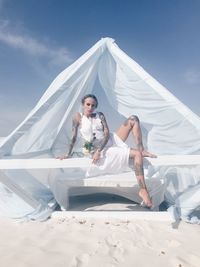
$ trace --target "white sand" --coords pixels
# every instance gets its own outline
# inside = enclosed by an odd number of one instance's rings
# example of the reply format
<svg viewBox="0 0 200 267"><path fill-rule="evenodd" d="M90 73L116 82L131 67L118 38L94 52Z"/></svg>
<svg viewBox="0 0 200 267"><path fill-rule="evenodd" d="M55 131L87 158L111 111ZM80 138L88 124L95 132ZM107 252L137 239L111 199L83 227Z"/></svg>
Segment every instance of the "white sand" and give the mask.
<svg viewBox="0 0 200 267"><path fill-rule="evenodd" d="M200 251L199 247L200 233L200 227L197 225L193 225L181 222L176 229L173 229L170 222L162 222L130 219L132 220L93 218L81 219L76 217L70 218L54 218L44 222L38 222L18 223L12 220L0 219L0 267L25 267L32 266L37 267L41 266L56 267L70 267L81 266L90 267L99 266L106 267L123 266L138 267L142 266L167 267L171 266L178 267L200 267Z"/></svg>
<svg viewBox="0 0 200 267"><path fill-rule="evenodd" d="M172 227L172 223L168 218L167 213L157 214L144 209L139 208L136 204L126 199L110 195L100 194L97 195L76 197L72 199L69 212L55 212L50 219L45 222L26 222L20 223L13 220L4 219L0 219L0 267L41 267L45 266L52 267L112 267L116 266L131 267L141 267L145 266L162 267L200 267L200 251L199 247L200 229L199 225L193 225L182 222ZM85 210L88 212L80 212Z"/></svg>

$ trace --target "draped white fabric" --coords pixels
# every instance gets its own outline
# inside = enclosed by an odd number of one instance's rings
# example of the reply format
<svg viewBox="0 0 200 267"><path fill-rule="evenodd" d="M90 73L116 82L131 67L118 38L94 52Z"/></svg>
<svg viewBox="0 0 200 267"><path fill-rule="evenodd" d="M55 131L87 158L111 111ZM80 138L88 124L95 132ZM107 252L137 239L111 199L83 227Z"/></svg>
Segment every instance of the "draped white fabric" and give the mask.
<svg viewBox="0 0 200 267"><path fill-rule="evenodd" d="M86 94L95 90L95 83L98 78L100 83L109 104L105 107L106 115L112 116L114 110L119 114L125 117L134 114L138 116L145 131L145 138L144 142L149 150L159 155L178 155L200 154L200 121L199 117L177 99L165 88L152 77L132 59L125 54L114 42L112 38L103 38L75 62L61 73L53 82L42 97L38 103L23 122L4 140L0 147L0 154L2 158L7 157L37 157L47 152L50 156L60 154L67 150L71 133L71 121L73 113L80 109L81 98ZM197 173L195 167L191 171L191 167L185 167L170 171L170 168L165 172L166 176L174 175L174 179L178 179L178 185L183 184L182 177L189 172L187 186L183 186L179 193L182 194L191 186L198 189L199 179L193 182L191 173ZM177 194L172 197L172 191L180 190L174 184L167 187L166 196L166 200L171 204L176 205ZM152 172L151 168L152 175L158 175L160 170L156 169ZM114 116L115 123L120 122L120 116ZM197 200L195 205L190 208L196 208L200 205ZM77 142L76 151L79 152L79 142Z"/></svg>

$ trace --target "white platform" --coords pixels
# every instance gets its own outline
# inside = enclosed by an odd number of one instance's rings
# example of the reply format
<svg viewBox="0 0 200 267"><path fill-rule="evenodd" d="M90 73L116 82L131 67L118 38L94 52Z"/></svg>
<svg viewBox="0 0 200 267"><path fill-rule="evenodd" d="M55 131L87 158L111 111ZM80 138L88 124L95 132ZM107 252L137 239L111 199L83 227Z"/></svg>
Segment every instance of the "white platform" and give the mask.
<svg viewBox="0 0 200 267"><path fill-rule="evenodd" d="M53 158L44 158L36 159L32 158L34 159L0 159L0 169L42 169L65 168L85 168L91 163L91 159L89 158L73 158L62 160L57 159ZM157 166L167 166L196 165L200 164L200 155L167 155L163 156L159 156L156 158L145 158L145 161L148 161L150 165Z"/></svg>
<svg viewBox="0 0 200 267"><path fill-rule="evenodd" d="M82 169L86 169L91 162L91 158L74 158L63 160L52 158L38 158L36 159L2 159L0 160L1 180L5 185L31 205L34 209L38 205L37 201L30 196L20 187L3 174L3 170L28 169L62 169L62 175L56 178L50 187L53 192L56 199L61 206L66 209L68 208L68 196L69 198L68 190L72 187L106 187L120 189L119 194L127 198L127 194L123 194L121 188L129 187L137 190L137 182L129 174L117 175L106 175L106 176L84 179L83 178L78 179L70 176L71 171ZM158 158L145 158L145 161L154 166L179 166L200 165L200 155L167 155L165 156L158 156ZM157 185L155 186L156 179L147 179L146 182L151 196L159 195L156 204L157 207L162 201L164 192L163 188L163 184L159 177L157 181ZM132 199L137 202L140 200ZM137 192L134 194L137 195Z"/></svg>

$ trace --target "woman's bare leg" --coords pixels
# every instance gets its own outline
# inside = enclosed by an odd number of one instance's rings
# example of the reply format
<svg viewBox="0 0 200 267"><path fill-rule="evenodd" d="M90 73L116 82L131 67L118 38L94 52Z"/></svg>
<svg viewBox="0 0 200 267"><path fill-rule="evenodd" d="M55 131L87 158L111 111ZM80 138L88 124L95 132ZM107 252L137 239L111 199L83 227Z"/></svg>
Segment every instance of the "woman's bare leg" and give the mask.
<svg viewBox="0 0 200 267"><path fill-rule="evenodd" d="M144 150L143 144L142 141L142 134L138 117L134 115L132 115L124 122L116 132L116 133L120 138L120 139L125 142L131 132L135 140L136 145L136 149L131 149L130 152L130 156L133 160L135 174L140 188L139 195L147 206L150 207L152 206L152 202L150 197L145 183L143 165L143 157L156 157L156 156Z"/></svg>
<svg viewBox="0 0 200 267"><path fill-rule="evenodd" d="M143 157L142 153L138 150L132 149L130 149L130 158L134 159L133 160L135 174L140 188L139 192L139 196L140 196L147 207L151 208L152 206L152 202L150 197L145 183L143 165Z"/></svg>
<svg viewBox="0 0 200 267"><path fill-rule="evenodd" d="M135 140L136 148L137 149L142 152L143 157L156 157L155 155L150 153L150 152L144 150L143 144L142 141L142 134L139 120L137 116L133 115L132 115L122 124L116 132L116 133L121 140L125 142L127 139L130 133L132 133L134 140Z"/></svg>
<svg viewBox="0 0 200 267"><path fill-rule="evenodd" d="M133 135L136 140L135 140L138 145L142 146L143 149L142 142L142 135L141 131L138 117L134 115L133 115L124 121L124 122L118 129L116 132L117 135L125 142L127 139L130 133L132 132Z"/></svg>

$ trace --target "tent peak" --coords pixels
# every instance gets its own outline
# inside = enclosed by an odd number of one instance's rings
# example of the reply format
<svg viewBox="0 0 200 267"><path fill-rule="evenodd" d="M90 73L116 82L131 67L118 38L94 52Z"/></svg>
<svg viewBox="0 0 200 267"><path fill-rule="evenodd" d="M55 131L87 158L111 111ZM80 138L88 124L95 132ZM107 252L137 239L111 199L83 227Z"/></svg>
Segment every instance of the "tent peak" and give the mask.
<svg viewBox="0 0 200 267"><path fill-rule="evenodd" d="M109 37L104 37L100 39L102 40L100 41L103 41L103 43L114 43L115 41L113 38Z"/></svg>

